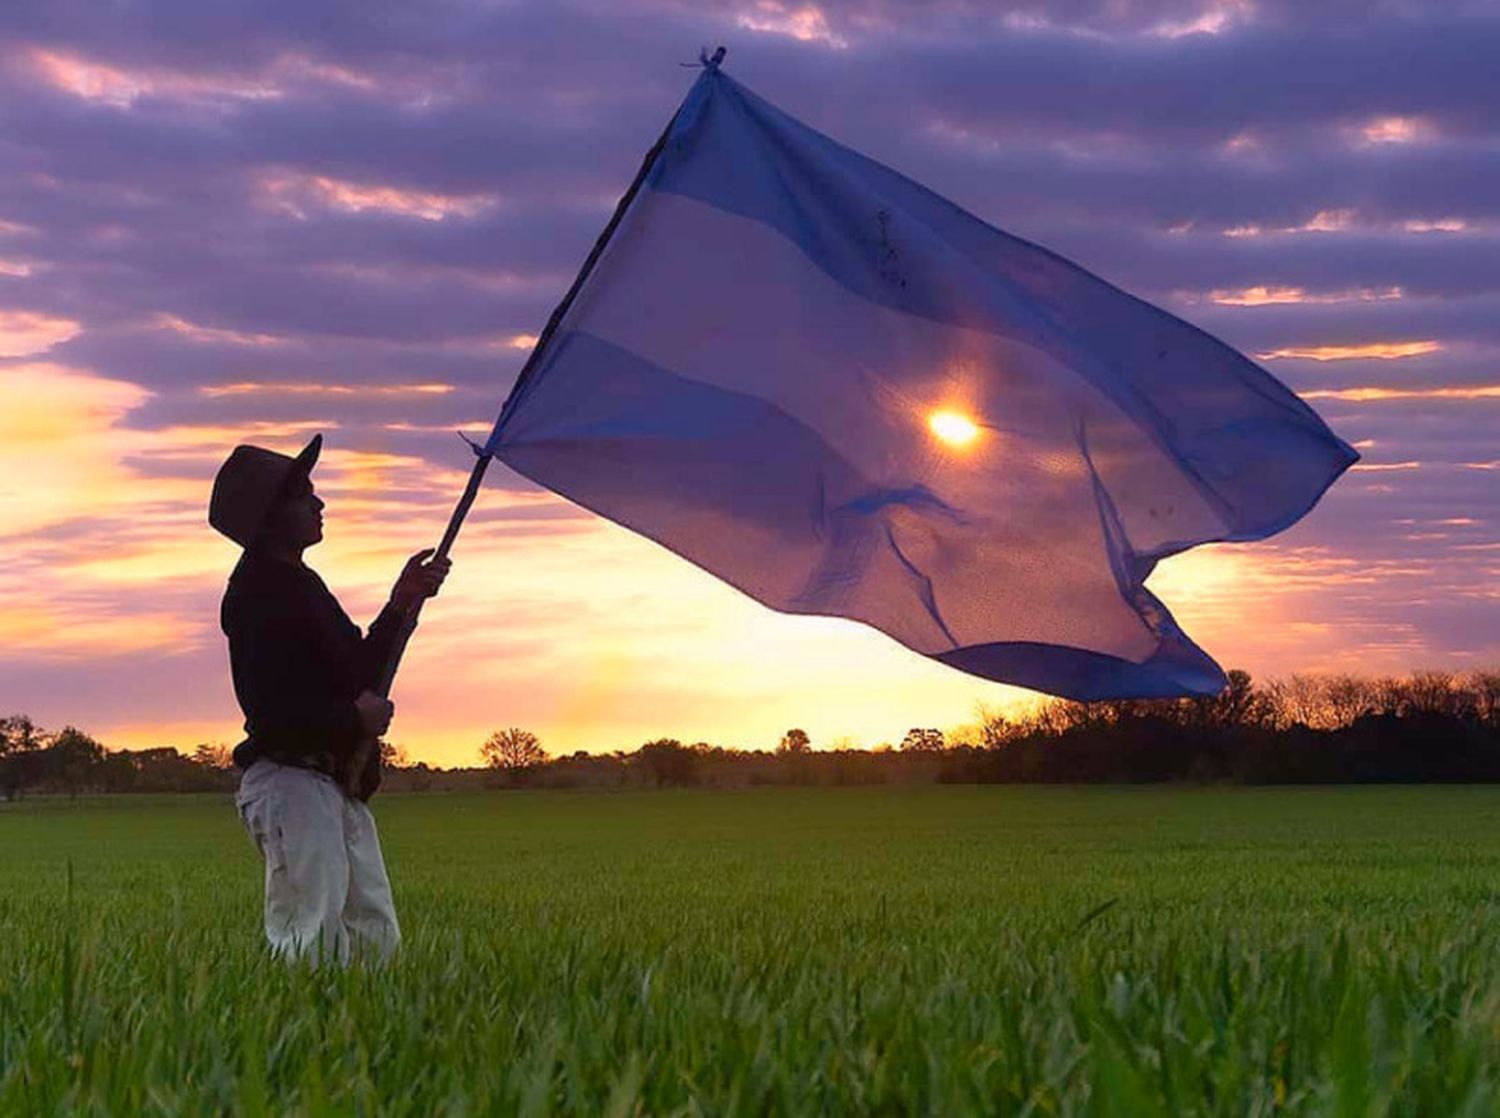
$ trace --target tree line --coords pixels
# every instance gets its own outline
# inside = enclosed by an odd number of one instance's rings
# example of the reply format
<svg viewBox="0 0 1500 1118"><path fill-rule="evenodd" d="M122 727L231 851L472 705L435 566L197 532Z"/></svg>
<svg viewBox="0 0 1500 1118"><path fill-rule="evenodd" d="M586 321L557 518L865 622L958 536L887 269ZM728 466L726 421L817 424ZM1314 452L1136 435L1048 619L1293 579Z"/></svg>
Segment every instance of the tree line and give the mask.
<svg viewBox="0 0 1500 1118"><path fill-rule="evenodd" d="M975 783L1184 781L1258 783L1500 781L1500 671L1418 672L1402 678L1299 674L1257 685L1246 672L1235 670L1224 692L1209 698L1084 703L1050 698L1018 712L980 709L973 723L945 730L914 726L900 741L865 750L844 739L819 747L802 728L792 728L766 749L743 749L663 738L615 752L550 755L536 734L516 726L495 733L481 745L479 768L445 769L408 761L400 746L384 747L387 790L453 790L476 787L662 787L931 782ZM0 719L0 797L13 799L24 793L228 791L236 780L226 747L204 743L187 755L171 747L112 751L73 726L51 734L22 714Z"/></svg>
<svg viewBox="0 0 1500 1118"><path fill-rule="evenodd" d="M1245 671L1233 670L1224 692L1207 698L1094 702L1048 699L1019 712L980 709L976 722L948 730L914 727L899 741L865 749L837 741L819 749L802 728L789 729L772 750L744 750L659 738L628 752L548 756L533 734L514 728L491 737L481 752L499 784L533 787L892 783L896 782L1023 783L1194 781L1252 783L1500 781L1500 671L1419 672L1403 677L1297 675L1257 685Z"/></svg>
<svg viewBox="0 0 1500 1118"><path fill-rule="evenodd" d="M189 755L169 746L132 750L108 750L100 742L72 725L54 733L43 729L23 713L0 718L0 799L15 799L27 792L77 795L83 792L198 792L230 790L236 785L228 748L221 745L201 744Z"/></svg>

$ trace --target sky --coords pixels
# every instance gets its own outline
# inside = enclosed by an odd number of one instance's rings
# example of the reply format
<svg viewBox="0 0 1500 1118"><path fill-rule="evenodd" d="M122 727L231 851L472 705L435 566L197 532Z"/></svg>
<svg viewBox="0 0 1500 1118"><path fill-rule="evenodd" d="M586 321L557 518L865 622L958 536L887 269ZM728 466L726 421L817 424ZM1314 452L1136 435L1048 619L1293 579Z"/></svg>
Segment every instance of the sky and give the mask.
<svg viewBox="0 0 1500 1118"><path fill-rule="evenodd" d="M1004 230L1040 243L1239 347L1296 390L1364 457L1302 523L1267 542L1200 549L1163 563L1149 584L1210 655L1256 675L1478 667L1500 663L1500 122L1500 3L1052 0L1008 4L937 0L590 0L538 2L15 0L0 7L0 712L82 727L114 749L236 741L241 735L216 608L237 549L205 526L212 474L239 441L293 452L320 430L326 445L315 479L328 504L325 542L308 556L359 623L372 620L406 554L436 542L473 459L455 431L483 437L538 332L691 80L700 47L726 45L725 71L805 122L917 179ZM660 736L764 749L795 725L821 746L898 742L910 726L952 727L1031 697L945 668L849 621L777 615L660 548L539 489L497 463L460 540L448 588L428 609L397 680L394 741L432 763L472 764L487 733L513 724L536 731L551 752L627 749Z"/></svg>

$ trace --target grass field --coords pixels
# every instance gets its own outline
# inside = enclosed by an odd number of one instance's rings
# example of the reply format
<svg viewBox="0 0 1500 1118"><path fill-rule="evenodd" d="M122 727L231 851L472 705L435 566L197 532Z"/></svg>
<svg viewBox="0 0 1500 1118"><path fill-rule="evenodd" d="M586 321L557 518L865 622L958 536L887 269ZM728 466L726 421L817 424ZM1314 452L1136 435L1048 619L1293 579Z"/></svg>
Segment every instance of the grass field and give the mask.
<svg viewBox="0 0 1500 1118"><path fill-rule="evenodd" d="M942 788L385 797L376 804L407 940L391 969L309 974L267 961L259 937L259 865L227 799L186 797L23 803L0 808L0 1111L4 1114L1049 1114L1500 1114L1500 891L1500 788L1191 789Z"/></svg>

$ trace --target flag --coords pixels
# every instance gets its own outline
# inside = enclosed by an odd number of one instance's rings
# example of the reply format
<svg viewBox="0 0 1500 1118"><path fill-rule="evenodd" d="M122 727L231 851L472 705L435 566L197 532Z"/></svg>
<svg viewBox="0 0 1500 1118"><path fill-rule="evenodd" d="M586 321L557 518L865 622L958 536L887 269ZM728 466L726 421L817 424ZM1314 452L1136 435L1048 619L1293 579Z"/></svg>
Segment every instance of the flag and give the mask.
<svg viewBox="0 0 1500 1118"><path fill-rule="evenodd" d="M1297 522L1357 455L1284 385L1227 345L1044 249L998 230L911 180L802 124L707 64L508 399L485 450L530 479L661 544L776 610L856 619L949 666L983 677L1084 700L1217 693L1225 677L1144 584L1158 560L1204 542L1259 540Z"/></svg>

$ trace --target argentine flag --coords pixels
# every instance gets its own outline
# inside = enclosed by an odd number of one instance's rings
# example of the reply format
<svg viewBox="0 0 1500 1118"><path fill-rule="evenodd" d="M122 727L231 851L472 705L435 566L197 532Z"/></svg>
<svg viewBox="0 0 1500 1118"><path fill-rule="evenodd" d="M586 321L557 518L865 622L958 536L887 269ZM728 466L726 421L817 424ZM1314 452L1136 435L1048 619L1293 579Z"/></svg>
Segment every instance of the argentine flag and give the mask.
<svg viewBox="0 0 1500 1118"><path fill-rule="evenodd" d="M1217 693L1225 677L1144 584L1158 560L1203 542L1265 538L1299 520L1357 455L1284 385L1228 346L1044 249L998 230L914 182L799 123L709 64L693 86L599 255L510 395L485 449L528 478L663 545L776 610L861 620L916 651L974 675L1083 700Z"/></svg>

